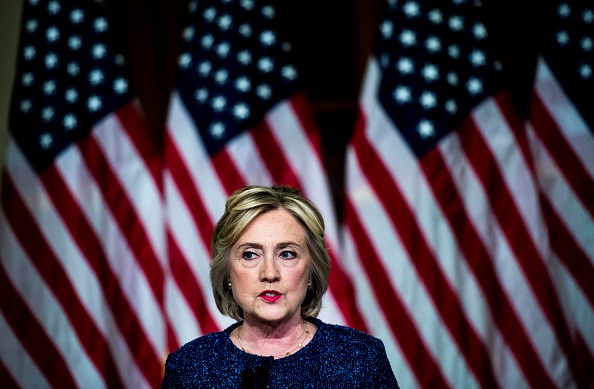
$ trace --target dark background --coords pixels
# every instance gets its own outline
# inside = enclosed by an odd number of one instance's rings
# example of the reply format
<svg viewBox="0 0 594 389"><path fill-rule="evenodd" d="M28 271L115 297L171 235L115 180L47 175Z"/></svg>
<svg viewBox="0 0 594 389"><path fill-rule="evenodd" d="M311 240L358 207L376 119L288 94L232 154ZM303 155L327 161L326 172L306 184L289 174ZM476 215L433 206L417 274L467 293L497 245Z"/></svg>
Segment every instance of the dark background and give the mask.
<svg viewBox="0 0 594 389"><path fill-rule="evenodd" d="M344 155L346 145L352 133L357 113L357 100L367 61L371 52L384 0L280 0L275 5L280 19L294 45L299 72L322 135L325 161L340 218L340 204L343 192ZM120 49L126 57L131 74L131 79L146 113L152 133L157 139L162 135L167 113L170 93L174 86L183 15L186 1L164 0L107 0ZM533 44L541 27L537 24L539 4L536 0L513 1L509 0L483 0L488 31L495 40L516 104L521 113L526 112L537 48Z"/></svg>

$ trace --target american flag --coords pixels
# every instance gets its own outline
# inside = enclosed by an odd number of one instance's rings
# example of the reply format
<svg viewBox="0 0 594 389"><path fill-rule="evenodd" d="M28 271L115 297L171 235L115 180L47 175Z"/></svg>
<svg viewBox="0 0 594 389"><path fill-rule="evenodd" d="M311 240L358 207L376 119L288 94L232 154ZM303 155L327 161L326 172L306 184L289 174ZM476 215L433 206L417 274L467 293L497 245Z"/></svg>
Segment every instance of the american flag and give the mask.
<svg viewBox="0 0 594 389"><path fill-rule="evenodd" d="M167 314L173 325L175 342L181 344L202 334L225 328L231 320L221 316L212 298L209 279L210 255L210 241L214 224L223 213L225 200L232 192L248 184L286 184L297 187L319 207L325 218L328 244L333 262L330 286L321 316L324 320L357 326L364 322L351 303L354 294L350 283L339 260L338 228L322 158L320 137L299 82L292 46L285 36L273 1L227 0L223 1L190 1L186 3L188 19L183 30L177 87L172 96L165 141L165 162L164 185L166 202L168 255L171 273L170 281L167 285Z"/></svg>
<svg viewBox="0 0 594 389"><path fill-rule="evenodd" d="M573 217L562 212L546 212L565 208L564 200L542 207L543 178L537 175L524 123L520 118L507 91L505 72L494 51L480 1L406 1L388 0L373 55L369 61L360 101L360 117L347 150L344 240L344 259L356 291L356 303L371 332L384 340L395 373L402 387L501 388L545 387L574 387L583 384L584 375L576 360L576 332L590 354L586 367L592 370L592 227L592 161L591 128L584 128L590 143L583 145L581 167L568 160L567 172L580 167L581 202L588 211L580 215L580 224L559 230L565 235L549 236L545 221ZM577 272L583 283L575 282L573 268L558 273L556 268L576 247L582 251L579 263L588 273ZM559 295L555 286L565 283L581 298L566 305L573 295ZM554 139L547 147L556 155L559 146ZM584 104L591 104L591 88L582 89L590 98ZM550 189L545 196L554 196L554 190ZM568 245L565 239L578 241ZM586 316L580 316L587 305Z"/></svg>
<svg viewBox="0 0 594 389"><path fill-rule="evenodd" d="M167 350L168 325L164 317L165 277L166 272L164 223L161 189L161 157L147 129L128 81L122 56L114 50L107 13L99 1L27 0L24 5L17 69L11 107L7 159L3 173L0 219L0 373L3 387L43 388L48 387L129 388L156 387L161 379L162 366Z"/></svg>
<svg viewBox="0 0 594 389"><path fill-rule="evenodd" d="M546 11L547 29L543 35L542 54L538 62L531 108L527 125L536 176L546 223L549 229L551 249L551 275L558 293L576 350L575 362L591 385L594 381L594 137L594 114L592 107L594 96L594 4L586 1L548 1Z"/></svg>

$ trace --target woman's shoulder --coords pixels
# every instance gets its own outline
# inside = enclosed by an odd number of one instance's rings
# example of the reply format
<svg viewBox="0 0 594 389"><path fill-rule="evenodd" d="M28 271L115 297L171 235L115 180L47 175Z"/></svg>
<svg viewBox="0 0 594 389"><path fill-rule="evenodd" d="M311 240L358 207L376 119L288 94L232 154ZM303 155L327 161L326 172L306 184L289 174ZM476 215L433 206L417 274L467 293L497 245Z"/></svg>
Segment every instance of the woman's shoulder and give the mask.
<svg viewBox="0 0 594 389"><path fill-rule="evenodd" d="M367 333L359 330L341 325L324 323L317 320L318 331L315 336L319 337L311 352L326 366L333 366L331 372L326 371L330 381L342 382L345 378L355 383L354 387L375 387L398 388L397 384L391 369L389 361L382 340Z"/></svg>
<svg viewBox="0 0 594 389"><path fill-rule="evenodd" d="M379 339L367 333L357 329L350 327L342 325L322 322L320 319L316 319L312 322L320 329L329 336L338 336L357 339L372 341L380 340Z"/></svg>
<svg viewBox="0 0 594 389"><path fill-rule="evenodd" d="M183 357L189 355L195 356L200 354L200 350L210 350L218 344L220 344L224 339L225 331L220 332L215 332L203 335L190 341L189 341L170 354L170 357L177 358Z"/></svg>
<svg viewBox="0 0 594 389"><path fill-rule="evenodd" d="M318 328L320 338L327 342L335 342L346 345L355 343L367 346L373 348L379 347L383 348L383 343L380 339L360 330L342 325L326 323L316 318L314 322Z"/></svg>
<svg viewBox="0 0 594 389"><path fill-rule="evenodd" d="M228 374L237 367L229 367L237 360L234 356L234 347L229 337L228 329L223 331L206 334L188 342L168 355L165 366L165 374L162 388L177 387L195 387L199 380L212 383L217 382L222 382L229 378ZM225 370L227 375L224 378L221 375L221 370ZM213 387L210 385L205 385L205 387Z"/></svg>
<svg viewBox="0 0 594 389"><path fill-rule="evenodd" d="M202 355L206 357L215 349L220 350L221 346L225 346L229 341L230 333L237 324L237 323L222 331L209 333L189 341L170 354L169 359L183 359L190 356L194 359L198 356Z"/></svg>

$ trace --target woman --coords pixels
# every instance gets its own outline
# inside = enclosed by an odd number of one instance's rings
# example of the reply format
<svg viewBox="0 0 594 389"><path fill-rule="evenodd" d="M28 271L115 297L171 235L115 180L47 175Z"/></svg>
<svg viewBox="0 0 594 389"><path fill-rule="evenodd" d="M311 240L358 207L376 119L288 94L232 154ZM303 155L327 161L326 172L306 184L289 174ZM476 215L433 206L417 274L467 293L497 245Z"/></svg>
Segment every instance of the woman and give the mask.
<svg viewBox="0 0 594 389"><path fill-rule="evenodd" d="M195 387L222 388L398 388L397 383L387 358L383 344L379 339L347 327L327 324L316 318L321 308L322 298L327 289L330 269L330 260L325 244L323 219L316 207L295 189L287 186L250 186L235 192L227 201L224 214L215 227L212 239L212 251L213 259L210 276L215 299L218 310L239 321L222 332L208 334L186 344L168 357L162 388Z"/></svg>

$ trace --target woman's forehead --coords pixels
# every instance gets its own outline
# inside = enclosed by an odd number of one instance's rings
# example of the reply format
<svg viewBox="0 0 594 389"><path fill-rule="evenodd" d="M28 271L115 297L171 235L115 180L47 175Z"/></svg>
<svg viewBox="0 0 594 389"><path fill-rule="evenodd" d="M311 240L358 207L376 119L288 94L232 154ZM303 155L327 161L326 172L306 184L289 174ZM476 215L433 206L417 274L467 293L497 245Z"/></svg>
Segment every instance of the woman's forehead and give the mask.
<svg viewBox="0 0 594 389"><path fill-rule="evenodd" d="M279 209L267 212L260 215L250 222L241 234L236 244L241 244L247 241L255 243L272 242L293 242L302 244L305 239L305 230L301 224L290 213L283 209Z"/></svg>

